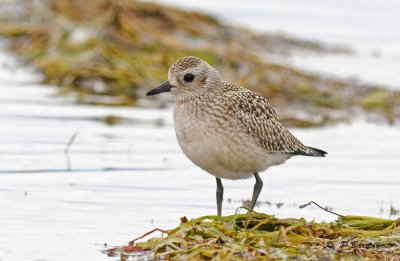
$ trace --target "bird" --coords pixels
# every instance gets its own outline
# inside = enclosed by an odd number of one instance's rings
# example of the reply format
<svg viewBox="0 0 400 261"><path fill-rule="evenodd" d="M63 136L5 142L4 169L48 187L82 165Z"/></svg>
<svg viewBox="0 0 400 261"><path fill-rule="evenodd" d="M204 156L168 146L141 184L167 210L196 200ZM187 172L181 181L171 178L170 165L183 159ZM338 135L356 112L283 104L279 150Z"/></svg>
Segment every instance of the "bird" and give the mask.
<svg viewBox="0 0 400 261"><path fill-rule="evenodd" d="M236 180L249 178L254 176L255 182L249 208L253 210L263 186L263 181L258 174L273 166L282 164L287 160L296 155L319 157L325 157L326 152L316 148L306 146L285 128L280 121L276 112L267 99L260 95L245 88L223 81L218 71L205 61L195 56L182 57L170 66L168 73L168 80L147 92L147 96L155 95L166 92L172 93L175 98L173 114L175 133L179 144L184 154L196 165L216 178L216 191L217 213L220 217L222 213L223 189L222 179Z"/></svg>

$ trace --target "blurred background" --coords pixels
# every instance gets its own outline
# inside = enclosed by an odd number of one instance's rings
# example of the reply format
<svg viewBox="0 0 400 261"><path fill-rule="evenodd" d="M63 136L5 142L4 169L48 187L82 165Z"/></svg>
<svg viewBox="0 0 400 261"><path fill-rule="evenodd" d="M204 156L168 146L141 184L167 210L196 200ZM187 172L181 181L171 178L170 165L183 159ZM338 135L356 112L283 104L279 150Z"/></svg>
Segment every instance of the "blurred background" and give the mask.
<svg viewBox="0 0 400 261"><path fill-rule="evenodd" d="M400 125L400 37L398 33L400 4L392 0L319 1L315 0L293 1L230 0L180 1L171 0L147 1L119 0L24 0L14 1L0 0L0 9L0 256L0 260L109 260L114 258L100 254L105 245L120 245L155 227L169 229L179 224L179 217L185 215L189 218L216 213L215 196L215 179L192 164L182 153L176 141L172 119L172 97L167 94L149 98L144 93L166 79L169 66L182 56L194 55L204 59L217 68L224 80L244 86L267 97L286 126L304 143L328 151L325 159L293 158L284 165L271 168L262 175L264 187L256 210L281 217L304 217L308 219L333 221L336 217L312 206L302 210L297 207L312 200L342 215L366 215L397 219L400 215ZM232 214L251 194L254 180L224 181L225 191L223 215Z"/></svg>

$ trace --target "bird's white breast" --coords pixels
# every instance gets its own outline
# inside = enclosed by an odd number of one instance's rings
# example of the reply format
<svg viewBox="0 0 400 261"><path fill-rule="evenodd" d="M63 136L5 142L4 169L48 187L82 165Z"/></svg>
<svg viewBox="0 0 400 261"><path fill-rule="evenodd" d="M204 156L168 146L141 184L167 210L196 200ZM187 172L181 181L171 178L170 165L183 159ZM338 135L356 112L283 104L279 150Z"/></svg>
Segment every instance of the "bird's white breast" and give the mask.
<svg viewBox="0 0 400 261"><path fill-rule="evenodd" d="M176 134L178 142L184 153L191 161L201 168L213 175L221 178L232 179L241 179L251 177L255 171L259 172L268 168L269 166L283 163L288 157L280 155L270 155L255 142L240 125L234 117L230 118L225 115L219 115L218 110L211 108L199 108L189 103L183 104L176 104L174 110L174 122Z"/></svg>

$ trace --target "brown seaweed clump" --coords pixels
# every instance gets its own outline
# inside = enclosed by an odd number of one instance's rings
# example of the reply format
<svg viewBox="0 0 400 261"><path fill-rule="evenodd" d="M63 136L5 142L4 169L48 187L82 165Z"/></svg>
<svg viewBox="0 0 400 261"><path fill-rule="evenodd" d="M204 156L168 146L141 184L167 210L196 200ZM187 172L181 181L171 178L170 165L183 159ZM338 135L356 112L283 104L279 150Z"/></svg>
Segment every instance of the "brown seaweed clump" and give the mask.
<svg viewBox="0 0 400 261"><path fill-rule="evenodd" d="M132 257L138 258L133 260L259 260L381 260L399 260L400 252L400 219L392 220L361 216L341 216L338 221L327 223L308 222L304 219L280 219L263 213L251 212L247 214L237 214L223 217L213 216L205 216L188 221L185 217L181 219L181 224L173 230L163 231L166 237L155 237L143 242L131 241L128 246L110 248L104 251L108 256L120 256L121 260L127 260Z"/></svg>
<svg viewBox="0 0 400 261"><path fill-rule="evenodd" d="M380 87L362 86L352 82L324 78L295 68L271 62L268 58L271 53L289 53L293 49L299 48L319 52L342 52L346 50L274 35L259 35L247 30L224 25L213 17L196 12L185 11L150 3L137 2L132 0L56 0L28 1L20 0L8 2L2 0L0 16L0 35L10 39L10 49L43 73L45 83L62 86L64 90L74 90L78 102L95 103L114 105L136 105L138 100L147 90L165 79L168 68L175 60L183 56L192 55L202 58L218 69L226 80L253 90L267 97L278 111L287 125L305 127L320 125L350 118L360 111L394 122L400 118L400 94ZM161 105L163 101L155 100L154 104Z"/></svg>

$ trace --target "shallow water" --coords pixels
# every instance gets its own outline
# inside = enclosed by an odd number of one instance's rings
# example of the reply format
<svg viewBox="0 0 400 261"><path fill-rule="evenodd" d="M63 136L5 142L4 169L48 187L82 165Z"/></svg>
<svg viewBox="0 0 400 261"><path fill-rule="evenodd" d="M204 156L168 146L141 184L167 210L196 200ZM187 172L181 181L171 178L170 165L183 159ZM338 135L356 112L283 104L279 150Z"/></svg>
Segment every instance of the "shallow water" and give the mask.
<svg viewBox="0 0 400 261"><path fill-rule="evenodd" d="M100 253L104 243L111 245L120 245L155 227L168 229L178 225L180 216L195 217L216 213L215 200L215 179L194 166L181 152L176 142L172 122L171 110L154 110L78 105L72 103L73 97L57 96L57 88L36 84L40 77L33 72L18 68L12 58L1 53L0 58L0 163L0 260L116 260ZM303 217L319 220L335 220L334 216L312 206L300 210L298 206L312 200L341 214L366 215L389 217L390 206L400 209L399 171L400 167L400 127L370 124L360 120L350 124L343 124L331 127L310 129L292 129L293 133L307 144L329 151L328 158L295 157L282 166L273 167L261 176L264 181L264 188L260 196L260 201L268 201L272 204L261 204L257 210L283 217ZM225 197L232 203L224 202L223 214L232 214L243 199L250 198L254 179L235 181L224 181ZM64 150L73 133L78 133L69 151L70 172ZM123 119L118 125L107 125L103 119L108 116L117 116Z"/></svg>

